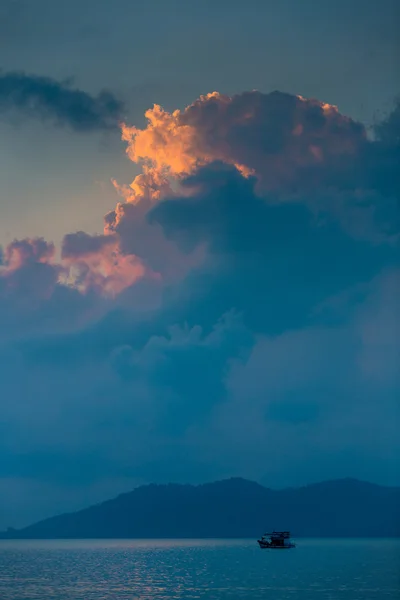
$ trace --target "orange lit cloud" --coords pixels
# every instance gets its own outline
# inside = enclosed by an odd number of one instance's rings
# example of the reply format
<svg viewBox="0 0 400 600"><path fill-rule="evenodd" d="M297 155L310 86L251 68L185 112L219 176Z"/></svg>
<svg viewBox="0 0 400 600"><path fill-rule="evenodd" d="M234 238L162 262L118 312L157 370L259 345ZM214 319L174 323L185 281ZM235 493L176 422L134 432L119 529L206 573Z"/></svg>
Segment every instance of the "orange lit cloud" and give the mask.
<svg viewBox="0 0 400 600"><path fill-rule="evenodd" d="M113 234L124 215L124 204L141 205L140 213L150 209L154 203L160 201L164 196L173 196L173 191L169 179L158 169L145 164L141 174L137 175L133 181L129 186L121 185L116 181L112 180L113 185L118 194L122 197L124 202L117 204L116 208L105 216L105 224L104 233L107 235Z"/></svg>
<svg viewBox="0 0 400 600"><path fill-rule="evenodd" d="M15 240L4 249L3 264L0 268L0 275L7 284L5 289L11 294L13 290L25 289L31 294L42 297L50 297L59 283L75 288L83 293L91 291L110 296L118 294L144 276L148 272L138 257L131 255L123 255L120 251L118 238L114 236L91 236L83 232L66 235L63 241L60 261L55 260L55 246L41 238Z"/></svg>
<svg viewBox="0 0 400 600"><path fill-rule="evenodd" d="M355 154L366 141L366 132L362 125L341 114L335 106L315 100L278 92L264 94L254 91L230 97L216 92L201 97L185 109L169 112L156 105L145 113L148 123L144 129L122 125L122 139L127 142L127 154L132 161L144 164L146 168L165 177L179 178L191 174L199 167L214 161L221 161L235 166L246 176L253 174L258 178L264 189L286 188L301 183L305 174L311 183L310 172L322 164L337 166L349 156Z"/></svg>
<svg viewBox="0 0 400 600"><path fill-rule="evenodd" d="M231 96L215 92L202 96L184 109L168 112L157 104L146 112L147 124L143 129L122 125L122 138L127 144L126 153L132 161L141 165L144 171L128 186L114 185L123 199L105 218L105 233L118 233L123 236L125 248L130 247L128 241L134 219L152 209L154 204L165 198L191 196L199 191L190 186L194 180L188 178L210 163L216 162L232 165L245 177L254 176L256 183L255 191L268 201L303 202L321 219L328 213L351 235L382 240L382 236L376 233L375 221L383 219L379 227L384 238L396 241L399 237L385 214L393 213L394 195L398 190L398 177L394 176L395 170L392 145L388 151L380 141L371 142L363 125L340 113L337 107L328 103L280 92L265 94L253 91ZM391 117L389 131L398 122L397 118ZM140 211L130 210L132 204L141 206Z"/></svg>
<svg viewBox="0 0 400 600"><path fill-rule="evenodd" d="M116 295L143 277L145 273L145 269L141 261L137 257L129 255L125 256L120 253L117 248L110 246L106 246L102 251L84 256L77 259L65 259L64 264L69 265L69 270L68 277L65 281L73 285L83 292L90 290L95 290L100 293L108 295Z"/></svg>
<svg viewBox="0 0 400 600"><path fill-rule="evenodd" d="M107 295L116 295L145 275L146 270L140 259L134 255L123 255L120 250L118 237L114 235L97 235L91 236L82 231L66 235L63 241L61 257L63 266L67 269L66 283L73 285L83 292L94 290Z"/></svg>
<svg viewBox="0 0 400 600"><path fill-rule="evenodd" d="M33 265L47 265L50 279L86 293L91 290L106 295L115 295L145 277L156 278L168 281L183 277L204 260L207 248L205 243L185 254L178 247L176 240L168 239L160 224L147 218L155 205L165 199L189 197L198 194L195 176L199 169L213 162L233 166L245 177L254 176L256 183L256 193L270 201L299 199L317 212L328 213L340 222L345 230L360 237L371 232L377 219L382 221L381 238L397 241L398 233L391 217L400 181L395 167L398 154L392 152L393 143L397 143L398 108L377 132L382 141L372 142L368 140L364 126L341 114L335 106L316 100L279 92L267 94L253 91L231 96L215 92L202 96L183 110L167 111L157 104L146 112L147 124L143 129L122 124L122 138L127 144L126 152L131 160L141 165L142 171L128 186L112 181L121 201L104 217L104 235L91 235L81 232L66 235L63 242L60 261L56 262L54 245L42 239L28 239L14 242L5 249L0 275L8 278L12 273L33 271ZM209 185L218 186L215 175ZM47 285L46 294L50 294L51 286Z"/></svg>

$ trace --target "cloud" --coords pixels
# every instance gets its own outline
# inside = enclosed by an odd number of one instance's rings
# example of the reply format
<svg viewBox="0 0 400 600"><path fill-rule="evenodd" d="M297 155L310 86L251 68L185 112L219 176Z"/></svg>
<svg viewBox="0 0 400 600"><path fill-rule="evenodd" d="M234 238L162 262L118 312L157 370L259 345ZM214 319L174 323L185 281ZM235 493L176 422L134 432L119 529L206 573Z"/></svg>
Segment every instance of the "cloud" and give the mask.
<svg viewBox="0 0 400 600"><path fill-rule="evenodd" d="M374 384L396 388L400 383L400 376L398 367L400 363L400 313L398 303L400 295L400 270L396 270L385 273L380 280L378 285L372 286L373 290L364 305L357 321L357 325L363 344L359 359L359 366L366 380Z"/></svg>
<svg viewBox="0 0 400 600"><path fill-rule="evenodd" d="M133 379L144 378L147 384L152 390L153 401L157 402L155 421L162 434L181 433L208 417L216 404L226 400L225 380L230 359L244 360L254 341L252 333L244 327L239 316L232 313L225 315L215 324L210 333L205 334L199 325L190 328L177 325L169 328L168 336L151 336L143 348L135 351L130 346L124 346L114 349L112 355L113 364L123 379Z"/></svg>
<svg viewBox="0 0 400 600"><path fill-rule="evenodd" d="M400 98L397 98L394 108L386 117L376 124L375 129L375 133L378 139L390 147L396 146L400 146Z"/></svg>
<svg viewBox="0 0 400 600"><path fill-rule="evenodd" d="M38 300L48 299L57 284L59 273L58 267L54 265L53 260L55 253L55 248L53 244L46 241L42 238L31 238L33 239L14 240L4 249L2 265L0 269L0 290L3 297L15 298L17 293L24 304L29 304L33 299Z"/></svg>
<svg viewBox="0 0 400 600"><path fill-rule="evenodd" d="M342 115L335 106L317 101L279 92L264 94L254 91L240 94L230 97L216 92L202 96L183 111L166 112L158 104L145 113L149 123L144 130L132 127L123 126L123 139L128 142L127 154L135 162L148 161L159 169L165 169L173 175L187 175L194 172L198 167L219 160L236 166L245 174L254 173L261 178L264 186L269 189L277 188L295 191L299 183L310 190L317 177L321 178L320 165L343 168L344 162L359 152L366 142L366 131L362 124Z"/></svg>
<svg viewBox="0 0 400 600"><path fill-rule="evenodd" d="M181 180L196 174L198 169L215 161L234 166L245 176L253 175L257 183L257 193L271 202L299 202L307 205L322 218L327 214L334 217L350 232L358 237L398 239L400 227L398 197L400 189L400 178L397 166L400 159L400 149L395 133L397 108L388 119L387 129L391 135L381 133L378 141L370 140L363 125L341 114L336 107L316 100L279 92L264 94L254 91L228 97L216 92L203 96L182 111L167 112L157 105L145 113L149 123L142 129L123 125L122 137L127 143L127 153L132 161L143 163L147 171L160 177ZM383 132L386 126L382 123L376 130Z"/></svg>
<svg viewBox="0 0 400 600"><path fill-rule="evenodd" d="M156 277L157 275L146 270L140 259L134 255L121 253L118 238L114 235L90 235L83 232L78 232L64 236L61 247L61 259L57 262L54 244L47 242L42 238L15 240L4 249L0 271L3 282L0 293L16 293L22 295L23 302L29 302L26 293L49 299L55 293L71 287L83 293L94 292L100 295L116 295L145 276Z"/></svg>
<svg viewBox="0 0 400 600"><path fill-rule="evenodd" d="M100 235L90 235L82 231L65 235L62 242L61 255L62 259L68 259L95 254L102 251L104 247L115 244L115 240L112 236Z"/></svg>
<svg viewBox="0 0 400 600"><path fill-rule="evenodd" d="M377 313L374 298L377 290L384 291L391 277L369 282L364 299L353 310L352 317L336 328L316 324L286 331L278 335L254 335L236 314L227 315L209 333L198 325L193 327L175 326L165 334L147 335L138 343L136 329L124 321L116 334L115 319L95 332L95 343L90 345L88 332L75 342L77 351L84 345L85 361L52 363L33 361L14 346L14 352L0 353L3 397L2 476L9 478L31 478L56 490L61 485L78 489L103 482L105 496L114 494L117 480L124 486L130 481L168 480L178 476L181 481L193 481L237 473L258 479L266 477L270 485L281 485L338 475L353 475L392 481L398 464L396 414L398 382L369 377L362 358L385 350L381 362L392 361L393 347L374 337L364 338L364 327L373 323L376 329L387 310L387 294L383 291L381 308ZM380 464L380 474L370 465ZM395 339L386 329L386 340ZM105 342L111 338L111 344L105 352Z"/></svg>
<svg viewBox="0 0 400 600"><path fill-rule="evenodd" d="M68 278L69 266L58 262L54 245L40 238L15 240L5 247L0 272L0 345L6 341L21 338L25 339L40 332L42 335L56 331L74 330L88 321L89 314L93 318L99 315L98 309L104 306L105 299L89 290L83 295L76 286L64 285L60 282Z"/></svg>
<svg viewBox="0 0 400 600"><path fill-rule="evenodd" d="M36 263L47 263L53 258L55 251L54 244L48 242L42 238L27 239L29 238L21 240L15 240L7 246L3 258L3 262L9 271L13 271L29 264Z"/></svg>
<svg viewBox="0 0 400 600"><path fill-rule="evenodd" d="M377 273L384 264L395 264L399 253L396 247L386 243L376 244L349 236L333 218L320 222L306 205L297 203L270 203L256 193L254 178L243 178L235 168L213 163L181 183L197 190L192 196L163 200L151 210L148 217L150 221L161 224L167 237L175 241L184 252L192 252L197 245L207 247L207 257L201 268L193 271L185 284L191 290L190 301L185 308L185 316L189 321L197 314L208 323L233 307L243 314L246 325L256 331L280 332L286 328L297 327L309 319L314 306L341 290L345 290L353 284L355 272L359 281L367 281Z"/></svg>
<svg viewBox="0 0 400 600"><path fill-rule="evenodd" d="M60 489L73 489L84 499L90 486L112 496L116 485L177 478L190 481L236 475L268 480L269 486L347 475L394 482L398 445L394 429L399 382L397 371L398 351L399 193L397 119L390 115L372 140L363 127L325 103L284 94L251 92L230 97L215 93L204 96L184 110L170 113L156 106L147 113L148 123L143 129L122 127L129 157L143 169L129 186L113 182L120 200L106 216L103 234L67 233L58 252L50 242L35 238L15 241L3 250L0 271L0 396L2 400L1 452L4 459L0 479L14 482L10 489L49 488L58 499Z"/></svg>
<svg viewBox="0 0 400 600"><path fill-rule="evenodd" d="M90 235L82 231L72 234L67 234L62 241L61 254L62 264L69 267L67 281L82 291L95 290L99 293L115 295L136 282L146 274L146 270L141 261L137 256L131 254L127 255L120 252L118 237L114 235Z"/></svg>
<svg viewBox="0 0 400 600"><path fill-rule="evenodd" d="M399 415L397 398L400 382L398 371L394 366L400 351L398 328L398 312L386 321L386 317L394 299L388 291L399 293L397 271L381 275L368 283L361 298L355 305L351 303L352 315L334 326L321 323L286 331L276 336L266 335L260 336L247 361L233 366L227 382L231 400L229 406L222 406L214 422L213 439L218 439L230 458L237 448L246 448L248 455L246 462L257 461L257 454L264 448L268 448L265 467L266 481L285 479L288 468L292 472L300 468L300 483L305 462L309 463L309 478L316 480L324 478L328 464L334 477L357 472L359 477L364 477L373 464L380 465L381 475L392 481L398 468L398 445L396 426ZM385 321L394 327L395 331L381 327ZM379 356L379 362L364 361ZM240 462L239 451L234 461ZM375 333L366 338L366 331Z"/></svg>
<svg viewBox="0 0 400 600"><path fill-rule="evenodd" d="M0 118L7 118L11 112L25 116L51 122L57 126L67 126L78 132L86 132L107 130L116 128L123 112L123 105L111 92L101 91L96 97L71 86L70 82L60 82L51 78L28 74L21 72L0 73Z"/></svg>

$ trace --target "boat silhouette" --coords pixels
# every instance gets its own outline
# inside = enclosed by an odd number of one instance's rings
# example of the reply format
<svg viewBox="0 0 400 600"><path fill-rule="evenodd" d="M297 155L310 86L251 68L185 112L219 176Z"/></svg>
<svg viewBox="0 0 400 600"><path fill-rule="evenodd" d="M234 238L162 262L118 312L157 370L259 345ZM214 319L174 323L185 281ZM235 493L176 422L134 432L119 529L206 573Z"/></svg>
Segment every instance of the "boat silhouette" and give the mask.
<svg viewBox="0 0 400 600"><path fill-rule="evenodd" d="M259 539L257 541L261 549L288 549L296 547L296 544L290 540L290 531L282 531L280 532L274 531L271 533L266 533Z"/></svg>

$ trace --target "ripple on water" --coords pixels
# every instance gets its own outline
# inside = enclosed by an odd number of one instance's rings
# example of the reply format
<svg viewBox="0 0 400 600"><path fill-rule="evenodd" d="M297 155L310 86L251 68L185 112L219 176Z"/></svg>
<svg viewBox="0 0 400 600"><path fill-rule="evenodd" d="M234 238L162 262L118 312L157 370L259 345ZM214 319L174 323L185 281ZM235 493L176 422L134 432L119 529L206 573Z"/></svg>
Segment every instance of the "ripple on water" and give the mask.
<svg viewBox="0 0 400 600"><path fill-rule="evenodd" d="M221 540L191 541L86 540L82 541L0 541L0 600L148 600L194 599L215 600L260 600L265 598L311 600L397 600L400 596L399 574L400 556L400 540L301 540L297 549L289 552L261 551L253 541L226 541Z"/></svg>

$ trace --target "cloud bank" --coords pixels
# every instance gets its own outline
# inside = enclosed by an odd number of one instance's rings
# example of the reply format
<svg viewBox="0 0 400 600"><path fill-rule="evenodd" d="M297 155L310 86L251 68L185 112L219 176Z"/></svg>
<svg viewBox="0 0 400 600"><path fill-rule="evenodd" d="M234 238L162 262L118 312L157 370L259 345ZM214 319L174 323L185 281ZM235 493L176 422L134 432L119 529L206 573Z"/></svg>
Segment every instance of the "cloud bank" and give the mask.
<svg viewBox="0 0 400 600"><path fill-rule="evenodd" d="M187 108L169 113L156 105L146 113L147 125L142 129L122 124L122 137L129 158L143 169L130 185L113 182L121 201L105 216L103 235L73 232L65 235L59 255L51 243L36 238L16 241L4 249L0 274L0 361L3 435L0 444L4 459L0 477L7 489L45 489L49 511L65 489L67 498L94 499L145 481L196 481L232 475L252 477L276 486L347 475L394 483L398 466L397 401L400 385L397 366L400 355L397 297L400 290L399 239L399 122L396 111L377 127L375 137L368 136L364 126L341 114L335 106L289 94L249 92L230 97L215 92L201 97Z"/></svg>

